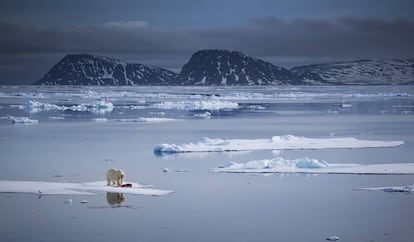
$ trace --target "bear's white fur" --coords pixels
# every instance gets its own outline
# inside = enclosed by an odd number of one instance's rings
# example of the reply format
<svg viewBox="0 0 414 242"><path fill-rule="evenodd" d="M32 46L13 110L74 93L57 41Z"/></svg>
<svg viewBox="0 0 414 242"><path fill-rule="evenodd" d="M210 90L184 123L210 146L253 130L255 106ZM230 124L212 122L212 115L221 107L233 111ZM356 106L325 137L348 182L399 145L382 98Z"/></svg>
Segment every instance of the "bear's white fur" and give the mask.
<svg viewBox="0 0 414 242"><path fill-rule="evenodd" d="M125 172L120 169L112 168L108 170L107 175L107 185L110 186L114 185L119 186L121 186L124 182L125 176L126 178Z"/></svg>

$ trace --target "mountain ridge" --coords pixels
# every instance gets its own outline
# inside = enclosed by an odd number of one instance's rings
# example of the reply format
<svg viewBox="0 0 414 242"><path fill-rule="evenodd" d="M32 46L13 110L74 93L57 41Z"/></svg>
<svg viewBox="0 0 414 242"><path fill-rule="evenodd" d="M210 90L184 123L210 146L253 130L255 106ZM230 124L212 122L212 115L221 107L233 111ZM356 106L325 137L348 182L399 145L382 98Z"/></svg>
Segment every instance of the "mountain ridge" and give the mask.
<svg viewBox="0 0 414 242"><path fill-rule="evenodd" d="M111 85L115 86L128 85L173 85L192 86L209 85L222 86L291 85L414 85L414 58L383 60L372 60L364 59L353 61L332 62L299 66L288 69L273 64L257 58L248 56L241 52L218 49L209 49L196 51L182 68L181 72L177 73L155 66L137 63L132 63L103 56L86 54L71 54L67 55L51 68L35 85Z"/></svg>
<svg viewBox="0 0 414 242"><path fill-rule="evenodd" d="M87 54L69 54L63 58L49 70L42 79L34 83L36 85L167 85L179 75L171 71L154 66L137 63L131 63L107 57Z"/></svg>

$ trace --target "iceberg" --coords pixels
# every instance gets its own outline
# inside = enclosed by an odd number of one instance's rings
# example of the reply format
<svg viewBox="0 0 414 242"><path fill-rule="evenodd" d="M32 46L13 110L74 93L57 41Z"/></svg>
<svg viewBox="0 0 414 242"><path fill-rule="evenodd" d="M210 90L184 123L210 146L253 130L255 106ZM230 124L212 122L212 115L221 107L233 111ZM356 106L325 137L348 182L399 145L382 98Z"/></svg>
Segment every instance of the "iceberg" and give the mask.
<svg viewBox="0 0 414 242"><path fill-rule="evenodd" d="M154 153L159 154L184 153L191 152L218 152L241 151L266 150L279 150L312 149L327 149L340 148L344 149L357 148L369 148L392 147L400 146L405 143L402 141L387 141L365 140L357 139L353 137L335 138L309 138L300 136L286 135L281 136L274 136L269 139L216 139L204 138L195 143L178 144L163 144L157 145L154 149Z"/></svg>
<svg viewBox="0 0 414 242"><path fill-rule="evenodd" d="M295 173L318 174L348 174L371 175L410 175L414 174L414 163L401 163L379 164L372 164L368 165L345 163L331 163L321 160L307 158L303 158L294 160L290 160L279 157L273 159L255 160L244 163L229 162L228 164L211 170L214 172L223 173Z"/></svg>
<svg viewBox="0 0 414 242"><path fill-rule="evenodd" d="M106 181L102 181L85 183L62 183L54 182L32 181L16 181L0 180L0 193L26 193L40 195L96 195L96 192L110 192L130 194L141 195L160 196L172 193L174 191L153 189L152 186L146 186L132 182L127 182L132 184L132 187L119 187L107 186Z"/></svg>

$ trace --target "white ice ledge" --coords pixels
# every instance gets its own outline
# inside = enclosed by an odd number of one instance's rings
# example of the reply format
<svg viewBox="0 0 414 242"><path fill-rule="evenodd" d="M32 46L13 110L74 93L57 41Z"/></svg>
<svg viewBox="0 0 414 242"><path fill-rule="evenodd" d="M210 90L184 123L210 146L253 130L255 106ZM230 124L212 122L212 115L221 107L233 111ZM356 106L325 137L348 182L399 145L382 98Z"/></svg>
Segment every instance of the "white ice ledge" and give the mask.
<svg viewBox="0 0 414 242"><path fill-rule="evenodd" d="M152 186L146 186L132 182L126 182L132 184L132 187L115 187L106 185L106 181L102 181L85 183L63 183L53 182L31 181L14 181L0 180L0 193L27 193L39 195L96 195L96 192L109 192L142 195L159 196L166 195L174 191L153 189Z"/></svg>
<svg viewBox="0 0 414 242"><path fill-rule="evenodd" d="M403 145L404 141L387 141L365 140L360 140L352 137L338 138L309 138L300 136L286 135L281 136L274 136L269 139L216 139L204 138L195 143L178 144L160 144L154 148L154 153L159 154L177 153L196 152L215 152L238 151L268 150L299 149L318 149L341 148L367 148L394 147Z"/></svg>
<svg viewBox="0 0 414 242"><path fill-rule="evenodd" d="M373 164L368 165L344 163L341 164L337 163L332 164L325 161L321 161L316 159L304 158L293 160L288 160L280 157L272 159L258 160L250 161L246 163L242 163L230 162L226 165L212 170L214 172L237 173L296 173L319 174L348 174L371 175L409 175L414 174L414 163L407 163Z"/></svg>

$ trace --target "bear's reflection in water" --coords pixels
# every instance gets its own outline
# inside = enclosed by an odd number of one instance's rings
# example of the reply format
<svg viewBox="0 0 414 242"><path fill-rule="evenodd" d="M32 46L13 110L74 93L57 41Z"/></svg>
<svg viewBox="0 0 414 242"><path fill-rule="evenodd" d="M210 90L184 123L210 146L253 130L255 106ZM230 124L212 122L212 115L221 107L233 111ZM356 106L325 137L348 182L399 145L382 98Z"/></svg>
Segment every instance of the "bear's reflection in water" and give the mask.
<svg viewBox="0 0 414 242"><path fill-rule="evenodd" d="M107 192L106 196L107 200L107 203L110 205L119 205L125 201L125 195L122 193L117 193Z"/></svg>

